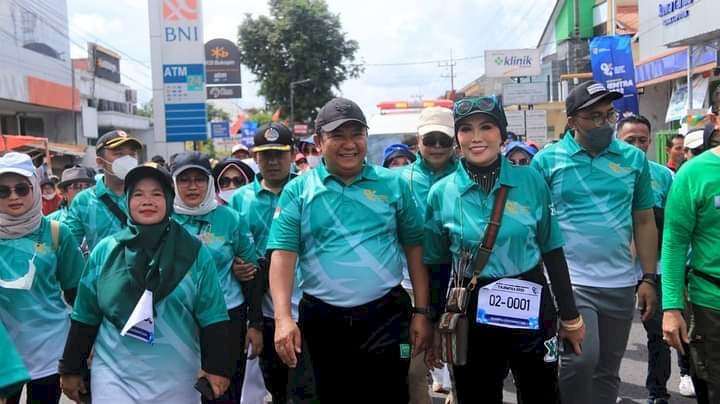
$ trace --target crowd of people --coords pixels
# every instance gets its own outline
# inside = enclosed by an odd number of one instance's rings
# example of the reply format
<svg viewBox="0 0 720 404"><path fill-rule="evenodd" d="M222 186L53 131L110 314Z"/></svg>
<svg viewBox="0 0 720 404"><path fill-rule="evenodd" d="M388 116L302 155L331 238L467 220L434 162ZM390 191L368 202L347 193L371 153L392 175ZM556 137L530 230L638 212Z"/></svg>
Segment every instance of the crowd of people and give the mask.
<svg viewBox="0 0 720 404"><path fill-rule="evenodd" d="M648 335L647 403L667 403L672 348L678 351L682 394L696 396L699 403L720 403L720 260L718 252L720 212L720 134L713 124L667 139L668 165L648 161L646 154L654 137L650 122L642 116L619 116L612 102L622 96L591 80L575 87L566 100L568 132L542 149L511 134L500 98L493 96L461 98L450 108L433 107L422 110L414 141L386 147L382 167L367 163L368 127L364 112L352 100L333 98L318 111L315 135L298 142L285 124L274 122L258 127L253 147L235 146L230 157L218 162L195 150L139 163L143 143L119 129L107 133L96 142L97 168L69 166L59 178L42 177L27 154L9 152L0 159L0 402L19 403L23 387L29 403L58 403L62 393L75 402L240 403L246 383L249 360L256 359L273 403L376 402L430 404L429 373L434 390L448 392L448 403L503 403L503 381L512 373L519 403L616 403L620 385L619 371L637 308Z"/></svg>

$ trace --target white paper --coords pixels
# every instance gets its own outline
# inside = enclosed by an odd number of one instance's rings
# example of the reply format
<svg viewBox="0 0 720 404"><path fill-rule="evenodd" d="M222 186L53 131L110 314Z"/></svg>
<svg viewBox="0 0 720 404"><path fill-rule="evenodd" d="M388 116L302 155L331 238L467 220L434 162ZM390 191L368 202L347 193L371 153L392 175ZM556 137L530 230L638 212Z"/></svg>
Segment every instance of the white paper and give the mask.
<svg viewBox="0 0 720 404"><path fill-rule="evenodd" d="M125 325L121 331L121 335L131 337L152 344L154 341L153 299L152 292L145 289L139 300Z"/></svg>
<svg viewBox="0 0 720 404"><path fill-rule="evenodd" d="M36 268L34 264L35 254L28 262L28 272L23 276L12 281L8 281L0 280L0 287L9 289L13 289L30 290L34 281L34 277L36 272Z"/></svg>

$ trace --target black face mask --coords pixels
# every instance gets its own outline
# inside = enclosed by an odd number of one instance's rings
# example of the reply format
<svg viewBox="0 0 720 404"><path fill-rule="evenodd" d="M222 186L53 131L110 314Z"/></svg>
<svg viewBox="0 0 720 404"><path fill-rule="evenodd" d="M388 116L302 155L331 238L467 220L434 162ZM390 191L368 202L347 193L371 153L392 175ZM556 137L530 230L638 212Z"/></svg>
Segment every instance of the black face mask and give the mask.
<svg viewBox="0 0 720 404"><path fill-rule="evenodd" d="M601 127L597 127L585 132L584 137L585 142L587 143L589 148L593 151L599 152L605 150L612 141L613 139L614 131L613 127L609 125L606 125Z"/></svg>

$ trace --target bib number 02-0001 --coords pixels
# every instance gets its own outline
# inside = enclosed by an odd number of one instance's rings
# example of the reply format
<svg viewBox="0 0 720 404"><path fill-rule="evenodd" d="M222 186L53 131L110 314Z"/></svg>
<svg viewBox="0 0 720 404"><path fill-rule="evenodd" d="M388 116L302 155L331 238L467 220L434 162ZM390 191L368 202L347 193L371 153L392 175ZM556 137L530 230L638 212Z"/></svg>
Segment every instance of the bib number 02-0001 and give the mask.
<svg viewBox="0 0 720 404"><path fill-rule="evenodd" d="M539 330L539 313L542 291L542 286L536 283L517 279L504 278L487 285L481 288L478 295L478 307L475 320L480 324L491 325L508 328Z"/></svg>

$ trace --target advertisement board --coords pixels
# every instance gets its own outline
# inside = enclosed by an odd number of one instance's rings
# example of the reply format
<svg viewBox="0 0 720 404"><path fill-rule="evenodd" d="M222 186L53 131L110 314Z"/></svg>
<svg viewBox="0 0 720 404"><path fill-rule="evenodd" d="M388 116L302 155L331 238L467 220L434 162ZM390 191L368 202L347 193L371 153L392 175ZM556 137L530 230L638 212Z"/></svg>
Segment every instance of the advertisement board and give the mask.
<svg viewBox="0 0 720 404"><path fill-rule="evenodd" d="M538 76L541 72L541 58L539 49L512 49L510 50L486 50L484 54L485 66L485 77L507 77Z"/></svg>

